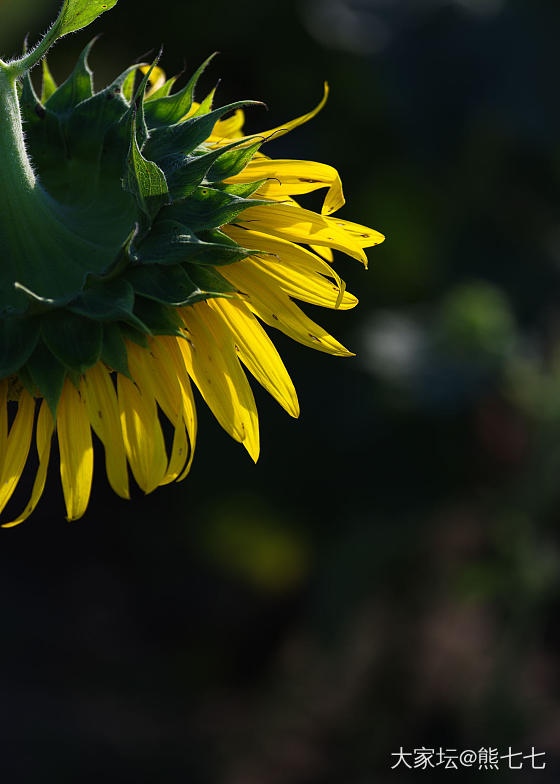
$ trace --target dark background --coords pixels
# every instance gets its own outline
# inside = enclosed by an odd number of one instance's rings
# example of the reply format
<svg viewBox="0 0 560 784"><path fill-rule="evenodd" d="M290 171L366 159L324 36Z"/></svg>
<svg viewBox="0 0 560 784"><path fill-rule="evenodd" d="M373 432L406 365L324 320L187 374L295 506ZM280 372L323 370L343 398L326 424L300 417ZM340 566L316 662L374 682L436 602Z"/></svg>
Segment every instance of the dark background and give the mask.
<svg viewBox="0 0 560 784"><path fill-rule="evenodd" d="M370 271L340 256L336 267L362 302L349 313L306 310L359 355L346 360L325 356L273 335L301 396L302 416L295 423L257 388L264 450L256 468L199 404L200 434L194 466L188 480L126 503L110 493L98 451L91 504L82 521L65 523L56 465L40 508L23 526L0 532L1 711L0 780L7 782L143 782L168 784L363 784L451 779L556 782L560 779L559 631L560 393L560 122L557 49L560 7L554 0L355 0L121 2L86 31L61 41L48 59L60 82L91 35L104 32L91 58L99 87L139 56L166 44L162 64L168 73L193 69L215 49L222 53L202 79L201 96L221 77L219 100L263 99L271 110L251 110L248 131L272 127L313 107L327 78L333 88L328 105L313 122L268 146L268 155L324 161L340 169L348 202L340 215L384 231L388 242L370 252ZM400 747L546 752L546 771L509 771L505 760L495 772L390 769ZM34 41L54 17L58 4L49 0L1 0L0 55L16 54L27 30Z"/></svg>

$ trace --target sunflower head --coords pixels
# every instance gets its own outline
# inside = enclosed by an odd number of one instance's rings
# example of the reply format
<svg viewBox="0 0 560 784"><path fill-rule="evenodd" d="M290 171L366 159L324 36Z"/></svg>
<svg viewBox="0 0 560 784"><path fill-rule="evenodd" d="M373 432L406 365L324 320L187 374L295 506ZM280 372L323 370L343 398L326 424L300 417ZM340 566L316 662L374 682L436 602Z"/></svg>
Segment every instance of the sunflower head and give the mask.
<svg viewBox="0 0 560 784"><path fill-rule="evenodd" d="M344 202L339 176L330 166L307 161L271 160L259 151L263 143L310 119L321 108L327 95L314 111L281 127L252 136L243 135L243 107L257 102L241 101L214 109L214 90L199 103L194 101L195 86L210 57L179 90L156 63L132 66L96 93L87 59L93 42L85 48L69 78L57 87L44 58L56 38L85 26L117 1L66 0L54 25L34 50L0 67L0 245L3 261L0 277L0 512L8 501L26 464L34 431L39 463L31 500L16 523L32 512L43 490L53 432L58 434L62 485L69 519L82 515L88 503L93 467L92 428L105 446L107 476L117 494L129 496L128 466L144 492L186 475L193 456L197 420L190 383L192 379L222 426L258 458L258 421L253 397L240 362L295 416L299 413L293 384L260 321L314 348L339 355L350 353L304 314L291 298L329 307L348 308L356 303L330 264L333 247L367 263L363 248L381 241L382 236L368 228L330 217ZM292 196L328 187L321 215L300 208ZM40 98L34 90L28 71L42 60L43 82ZM160 422L162 413L174 426L173 442L166 446Z"/></svg>

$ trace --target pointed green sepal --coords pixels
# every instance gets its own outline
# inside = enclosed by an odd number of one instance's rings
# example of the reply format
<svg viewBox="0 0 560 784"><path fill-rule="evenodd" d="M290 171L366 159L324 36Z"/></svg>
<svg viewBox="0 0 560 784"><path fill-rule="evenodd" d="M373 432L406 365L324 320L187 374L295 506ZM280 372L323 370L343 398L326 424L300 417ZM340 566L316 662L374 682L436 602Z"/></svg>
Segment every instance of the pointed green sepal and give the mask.
<svg viewBox="0 0 560 784"><path fill-rule="evenodd" d="M245 142L245 140L237 140L223 147L198 154L182 156L171 156L159 162L165 173L171 195L174 201L187 197L196 187L200 185L218 160L232 150Z"/></svg>
<svg viewBox="0 0 560 784"><path fill-rule="evenodd" d="M145 264L156 264L166 265L184 262L193 262L207 264L228 264L245 257L251 253L227 238L228 242L205 241L200 239L183 224L177 221L167 220L159 220L153 227L149 235L134 251L135 258Z"/></svg>
<svg viewBox="0 0 560 784"><path fill-rule="evenodd" d="M244 199L210 187L202 186L195 189L188 198L175 203L166 209L166 217L179 221L187 226L194 232L201 230L210 229L230 223L242 212L251 207L278 204L267 200Z"/></svg>
<svg viewBox="0 0 560 784"><path fill-rule="evenodd" d="M26 72L22 79L22 91L20 99L20 107L22 118L27 126L26 131L30 123L39 123L45 114L45 109L35 92L28 72Z"/></svg>
<svg viewBox="0 0 560 784"><path fill-rule="evenodd" d="M174 155L180 152L187 154L191 152L202 143L208 139L216 122L229 112L235 109L250 105L263 105L262 102L250 101L238 101L212 111L202 116L189 118L184 121L171 126L167 126L155 129L146 144L145 152L151 160L159 161L169 155Z"/></svg>
<svg viewBox="0 0 560 784"><path fill-rule="evenodd" d="M221 191L244 199L248 198L258 191L267 181L267 177L258 181L249 183L211 184L217 189Z"/></svg>
<svg viewBox="0 0 560 784"><path fill-rule="evenodd" d="M137 145L142 149L149 135L144 112L144 102L146 89L151 75L154 68L158 63L162 53L162 48L147 70L140 82L136 90L132 101L130 110L135 129Z"/></svg>
<svg viewBox="0 0 560 784"><path fill-rule="evenodd" d="M146 118L150 128L159 128L175 124L188 114L192 106L195 87L202 73L215 55L215 52L196 71L187 84L179 92L169 95L159 95L155 92L145 104L145 110Z"/></svg>
<svg viewBox="0 0 560 784"><path fill-rule="evenodd" d="M41 103L45 104L57 89L57 84L49 68L46 56L42 61L42 82Z"/></svg>
<svg viewBox="0 0 560 784"><path fill-rule="evenodd" d="M226 297L230 296L236 292L236 288L219 273L211 267L203 266L195 264L189 264L187 268L189 276L203 294L203 298L214 297Z"/></svg>
<svg viewBox="0 0 560 784"><path fill-rule="evenodd" d="M181 336L180 330L183 325L179 315L175 308L163 304L154 300L141 297L137 297L135 305L135 311L137 315L142 321L148 325L153 335L168 335Z"/></svg>
<svg viewBox="0 0 560 784"><path fill-rule="evenodd" d="M21 368L27 361L35 348L39 335L39 324L36 319L22 318L1 318L0 323L0 378L4 378L13 374Z"/></svg>
<svg viewBox="0 0 560 784"><path fill-rule="evenodd" d="M67 371L65 367L57 360L41 341L26 364L24 371L27 371L31 380L41 396L45 398L55 421L57 408ZM22 383L25 373L19 373Z"/></svg>
<svg viewBox="0 0 560 784"><path fill-rule="evenodd" d="M219 157L207 174L207 179L209 183L220 181L238 174L245 168L254 155L262 145L262 139L246 146L232 150L228 147L224 148L222 146L223 155ZM242 143L246 143L246 138Z"/></svg>
<svg viewBox="0 0 560 784"><path fill-rule="evenodd" d="M195 284L179 265L162 267L160 264L137 266L128 273L128 278L134 287L136 293L143 296L161 303L178 307L188 304L193 300L193 296L202 294Z"/></svg>
<svg viewBox="0 0 560 784"><path fill-rule="evenodd" d="M69 115L79 103L92 97L93 91L92 72L88 65L87 58L90 51L97 38L89 42L82 52L72 72L65 82L52 93L44 105L46 109L62 116Z"/></svg>
<svg viewBox="0 0 560 784"><path fill-rule="evenodd" d="M154 161L145 159L138 146L134 124L132 121L131 126L131 138L129 150L127 157L127 168L124 183L126 189L134 195L140 208L150 221L164 204L168 202L170 198L164 173Z"/></svg>
<svg viewBox="0 0 560 784"><path fill-rule="evenodd" d="M58 360L66 367L81 373L96 364L100 357L102 344L102 326L99 322L67 312L57 311L43 318L41 330L44 343Z"/></svg>
<svg viewBox="0 0 560 784"><path fill-rule="evenodd" d="M170 92L178 77L175 76L170 78L162 85L150 94L145 100L145 110L147 107L147 103L165 97L169 96Z"/></svg>
<svg viewBox="0 0 560 784"><path fill-rule="evenodd" d="M103 338L101 354L101 360L113 370L131 378L128 363L126 346L120 326L116 323L108 322L103 324Z"/></svg>
<svg viewBox="0 0 560 784"><path fill-rule="evenodd" d="M196 117L201 116L207 114L211 111L215 94L220 81L202 101L199 105L197 109L192 113L191 117Z"/></svg>
<svg viewBox="0 0 560 784"><path fill-rule="evenodd" d="M125 323L119 325L123 339L132 341L143 348L149 348L148 336L151 335L151 332L141 331Z"/></svg>

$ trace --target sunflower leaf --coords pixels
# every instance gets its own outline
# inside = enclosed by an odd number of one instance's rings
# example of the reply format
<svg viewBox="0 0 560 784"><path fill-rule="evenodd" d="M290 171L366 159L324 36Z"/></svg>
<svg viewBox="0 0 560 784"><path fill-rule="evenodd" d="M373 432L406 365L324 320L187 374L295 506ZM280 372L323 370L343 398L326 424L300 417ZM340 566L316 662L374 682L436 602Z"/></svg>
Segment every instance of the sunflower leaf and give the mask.
<svg viewBox="0 0 560 784"><path fill-rule="evenodd" d="M58 37L74 32L87 26L103 13L116 5L117 0L65 0L59 16L54 25Z"/></svg>

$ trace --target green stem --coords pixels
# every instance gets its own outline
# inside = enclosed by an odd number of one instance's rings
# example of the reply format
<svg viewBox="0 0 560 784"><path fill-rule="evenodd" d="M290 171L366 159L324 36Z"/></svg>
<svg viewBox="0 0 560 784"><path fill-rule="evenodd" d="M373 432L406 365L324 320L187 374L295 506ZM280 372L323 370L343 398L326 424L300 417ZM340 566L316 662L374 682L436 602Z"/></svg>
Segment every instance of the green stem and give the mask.
<svg viewBox="0 0 560 784"><path fill-rule="evenodd" d="M0 216L20 198L29 197L36 187L36 178L26 151L16 85L16 79L10 68L0 61L0 193L9 194L14 197L0 200Z"/></svg>

